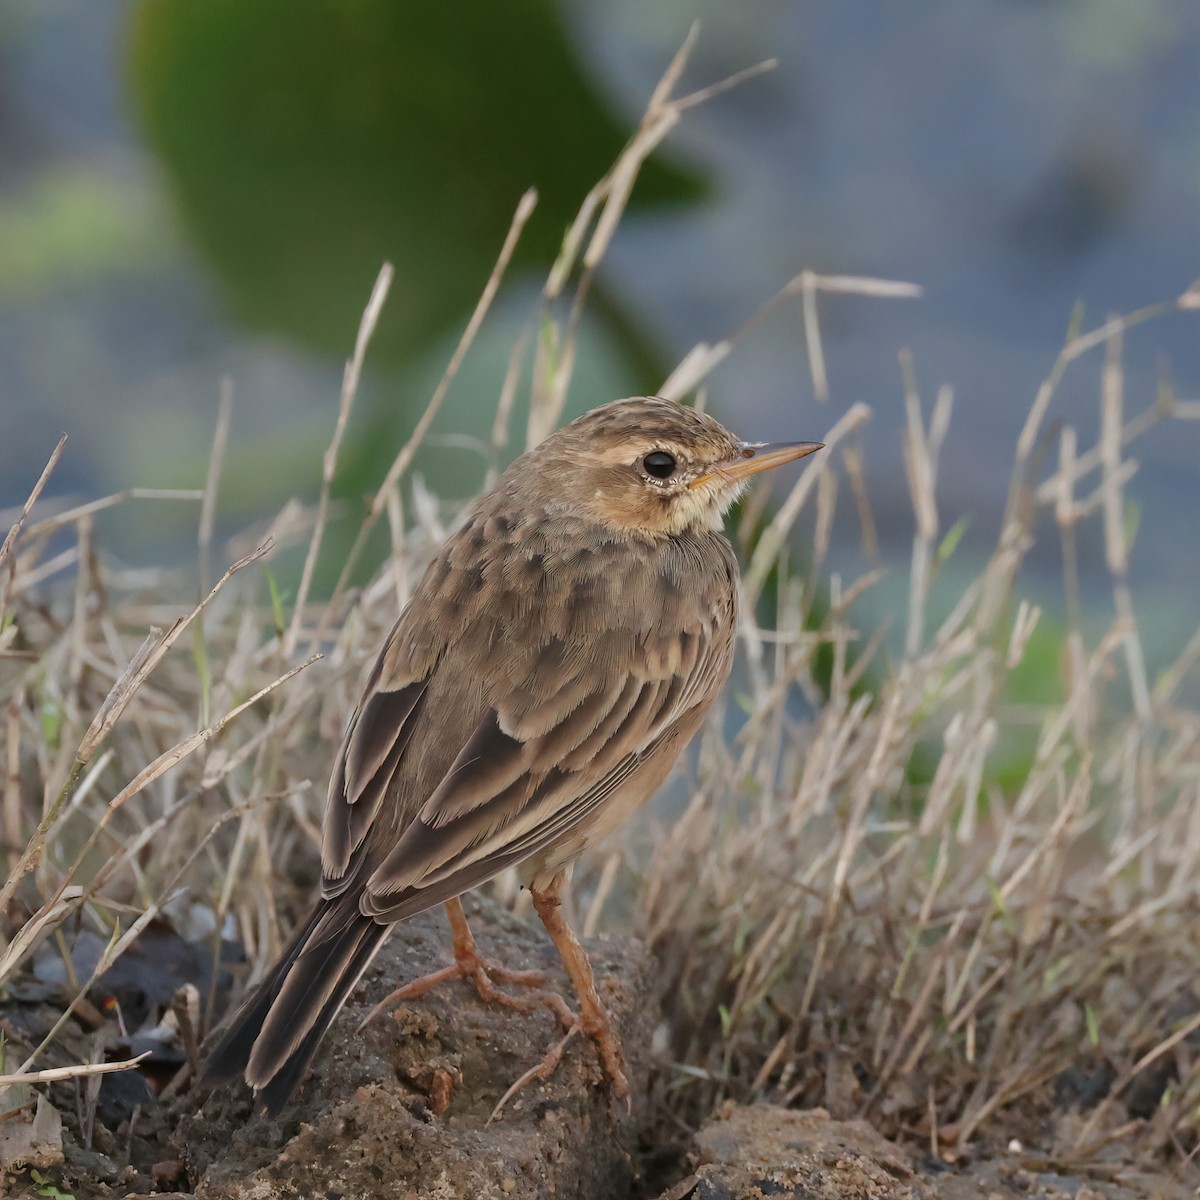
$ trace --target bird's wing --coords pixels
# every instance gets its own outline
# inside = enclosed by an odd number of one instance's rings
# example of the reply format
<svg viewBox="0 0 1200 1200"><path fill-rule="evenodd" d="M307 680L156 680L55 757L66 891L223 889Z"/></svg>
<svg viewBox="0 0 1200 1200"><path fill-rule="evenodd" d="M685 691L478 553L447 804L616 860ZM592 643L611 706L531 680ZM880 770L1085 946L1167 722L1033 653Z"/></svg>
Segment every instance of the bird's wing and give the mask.
<svg viewBox="0 0 1200 1200"><path fill-rule="evenodd" d="M569 835L673 734L692 731L725 679L731 652L729 630L718 623L669 634L657 632L639 640L629 630L612 636L630 638L632 645L614 647L597 664L569 640L555 640L540 650L530 668L488 711L467 737L449 770L369 879L361 910L382 919L395 919L458 894Z"/></svg>
<svg viewBox="0 0 1200 1200"><path fill-rule="evenodd" d="M366 687L362 701L352 717L332 772L324 819L322 859L324 896L331 897L343 892L356 875L350 868L378 813L418 722L429 678L391 680L387 689L380 686L387 653L378 660Z"/></svg>

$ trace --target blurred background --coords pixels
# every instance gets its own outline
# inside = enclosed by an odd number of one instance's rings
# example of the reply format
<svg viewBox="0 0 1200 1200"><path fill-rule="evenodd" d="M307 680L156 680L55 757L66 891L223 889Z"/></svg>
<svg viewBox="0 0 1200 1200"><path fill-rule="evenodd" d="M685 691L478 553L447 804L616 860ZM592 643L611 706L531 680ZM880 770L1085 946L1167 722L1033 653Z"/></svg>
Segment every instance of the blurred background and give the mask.
<svg viewBox="0 0 1200 1200"><path fill-rule="evenodd" d="M291 496L316 497L344 362L381 261L397 272L343 452L336 493L352 501L374 488L428 400L491 268L520 194L533 184L541 197L497 306L449 397L417 466L439 496L465 496L481 481L485 460L463 435L487 437L513 340L536 311L537 289L580 202L631 135L653 86L697 16L702 30L683 85L696 88L772 56L780 68L695 108L645 171L594 293L568 403L570 415L618 395L654 390L693 343L723 338L802 268L910 281L925 288L920 301L825 297L820 307L831 398L815 398L796 302L753 329L710 381L710 407L748 438L820 437L853 402L873 406L865 457L885 558L903 567L914 530L900 447L904 413L898 354L910 349L927 413L941 384L957 397L939 483L943 527L969 519L956 559L965 571L995 541L1018 431L1080 305L1085 325L1181 294L1200 274L1200 12L1165 0L941 0L885 7L874 0L643 0L414 4L272 0L8 0L0 14L0 509L21 502L61 432L72 439L50 491L83 500L128 487L202 487L223 377L236 400L220 509L226 530L269 517ZM1170 424L1136 443L1134 585L1152 643L1170 655L1195 624L1200 586L1200 428ZM1200 387L1195 314L1172 313L1126 338L1127 408L1148 407L1165 381L1190 400ZM125 505L102 519L105 551L129 563L185 562L194 552L194 506ZM1099 354L1070 368L1051 414L1077 426L1085 449L1098 428ZM1028 584L1054 596L1061 566L1051 538ZM1098 529L1081 541L1085 582L1104 559Z"/></svg>

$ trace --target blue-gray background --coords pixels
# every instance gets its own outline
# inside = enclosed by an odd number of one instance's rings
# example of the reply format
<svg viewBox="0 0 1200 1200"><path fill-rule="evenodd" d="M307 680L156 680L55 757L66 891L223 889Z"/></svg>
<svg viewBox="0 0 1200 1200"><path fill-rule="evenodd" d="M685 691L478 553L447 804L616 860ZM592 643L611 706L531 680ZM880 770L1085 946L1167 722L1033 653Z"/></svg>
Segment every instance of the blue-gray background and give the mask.
<svg viewBox="0 0 1200 1200"><path fill-rule="evenodd" d="M351 498L370 490L426 401L485 278L521 190L535 184L543 197L512 281L434 430L440 435L487 432L510 344L571 213L634 127L653 84L697 15L702 31L684 86L698 86L770 56L780 69L691 112L645 179L605 267L569 407L652 388L695 341L720 339L801 268L917 281L922 301L844 299L821 306L832 399L815 403L795 305L755 330L712 379L711 406L748 438L818 437L853 401L875 407L866 453L889 560L903 562L912 532L900 448L903 411L897 353L910 348L927 407L943 382L957 394L940 487L944 525L969 515L964 562L986 548L997 527L1017 432L1079 302L1088 323L1180 294L1199 274L1200 19L1195 5L1156 0L945 0L907 5L876 0L425 4L131 0L9 0L0 11L0 508L20 502L60 431L73 439L51 491L86 498L134 485L196 487L202 482L222 376L231 377L237 402L222 512L227 529L274 512L289 495L315 496L345 355L380 260L394 260L398 273L347 447L338 491ZM1194 623L1200 595L1200 427L1171 425L1134 447L1142 467L1129 493L1141 513L1134 557L1135 596L1165 654ZM1162 378L1193 400L1200 380L1195 314L1176 314L1129 335L1126 348L1128 405L1149 405ZM158 562L185 555L196 513L132 506L105 522L105 546L129 562ZM433 446L419 465L439 493L466 494L480 478L480 457L452 440ZM1072 367L1052 413L1095 436L1100 359ZM1031 586L1051 594L1058 567L1053 541L1034 564ZM1084 538L1085 568L1101 559L1099 538Z"/></svg>

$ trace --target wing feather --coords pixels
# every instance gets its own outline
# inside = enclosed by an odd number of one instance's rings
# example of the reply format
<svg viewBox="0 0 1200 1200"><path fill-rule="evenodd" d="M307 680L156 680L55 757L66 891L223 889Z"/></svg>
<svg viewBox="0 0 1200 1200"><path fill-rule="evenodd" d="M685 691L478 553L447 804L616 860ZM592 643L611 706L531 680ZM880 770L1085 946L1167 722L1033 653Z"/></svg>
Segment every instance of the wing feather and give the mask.
<svg viewBox="0 0 1200 1200"><path fill-rule="evenodd" d="M433 793L368 880L362 908L383 921L411 911L417 892L441 893L451 879L465 891L494 874L504 863L525 859L570 834L639 769L688 711L711 700L712 691L694 688L696 670L708 674L709 658L722 679L730 648L725 640L698 639L696 655L682 644L677 655L659 655L659 661L678 666L691 659L692 679L673 674L655 678L633 676L593 680L592 693L559 713L558 724L548 727L540 719L535 726L545 731L523 739L512 732L504 703L486 713Z"/></svg>
<svg viewBox="0 0 1200 1200"><path fill-rule="evenodd" d="M348 869L355 851L360 847L379 810L419 718L419 712L427 681L417 681L393 690L371 690L356 713L332 773L324 820L322 860L325 896L341 893L351 877Z"/></svg>

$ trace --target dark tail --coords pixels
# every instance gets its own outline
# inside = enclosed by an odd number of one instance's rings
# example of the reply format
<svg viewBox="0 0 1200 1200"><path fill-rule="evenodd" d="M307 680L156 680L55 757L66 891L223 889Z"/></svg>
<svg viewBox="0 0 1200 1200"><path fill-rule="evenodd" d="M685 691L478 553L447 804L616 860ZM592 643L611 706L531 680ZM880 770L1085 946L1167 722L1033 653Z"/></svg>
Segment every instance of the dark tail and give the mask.
<svg viewBox="0 0 1200 1200"><path fill-rule="evenodd" d="M207 1057L201 1072L201 1082L209 1086L244 1074L268 1115L277 1115L300 1082L324 1034L391 928L359 913L356 898L336 897L319 903L271 972L240 1008Z"/></svg>

